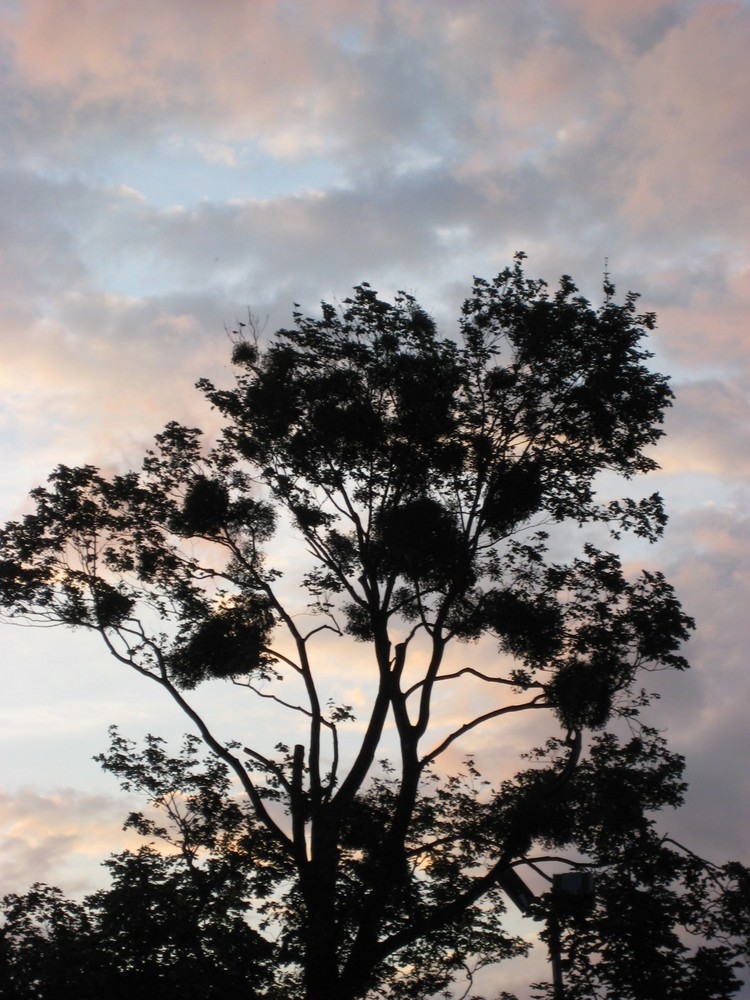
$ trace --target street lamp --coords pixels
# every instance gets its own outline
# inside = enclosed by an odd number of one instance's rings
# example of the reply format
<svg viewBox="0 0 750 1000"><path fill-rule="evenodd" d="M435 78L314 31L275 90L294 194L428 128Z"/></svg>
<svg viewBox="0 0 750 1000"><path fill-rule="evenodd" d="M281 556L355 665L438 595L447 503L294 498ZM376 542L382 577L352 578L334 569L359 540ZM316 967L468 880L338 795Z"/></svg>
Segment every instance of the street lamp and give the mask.
<svg viewBox="0 0 750 1000"><path fill-rule="evenodd" d="M551 904L548 919L549 943L549 952L553 978L554 1000L565 1000L563 979L560 930L558 917L568 901L574 898L593 902L594 894L594 876L592 872L574 870L553 875ZM499 879L500 887L523 914L527 915L530 905L537 897L513 868L509 868Z"/></svg>

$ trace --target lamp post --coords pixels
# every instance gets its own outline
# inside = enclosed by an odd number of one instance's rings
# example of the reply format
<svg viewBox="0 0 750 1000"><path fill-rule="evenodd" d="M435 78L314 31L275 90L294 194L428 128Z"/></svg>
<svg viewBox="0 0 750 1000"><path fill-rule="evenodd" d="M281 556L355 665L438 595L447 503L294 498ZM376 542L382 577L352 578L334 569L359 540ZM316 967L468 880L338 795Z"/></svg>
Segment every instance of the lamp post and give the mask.
<svg viewBox="0 0 750 1000"><path fill-rule="evenodd" d="M549 935L549 952L552 971L554 1000L565 1000L564 982L562 972L562 958L559 916L567 900L575 898L593 902L594 894L594 877L592 872L576 870L553 875L551 904L547 922ZM505 893L524 915L528 914L529 906L537 897L514 869L510 868L500 877L499 884Z"/></svg>

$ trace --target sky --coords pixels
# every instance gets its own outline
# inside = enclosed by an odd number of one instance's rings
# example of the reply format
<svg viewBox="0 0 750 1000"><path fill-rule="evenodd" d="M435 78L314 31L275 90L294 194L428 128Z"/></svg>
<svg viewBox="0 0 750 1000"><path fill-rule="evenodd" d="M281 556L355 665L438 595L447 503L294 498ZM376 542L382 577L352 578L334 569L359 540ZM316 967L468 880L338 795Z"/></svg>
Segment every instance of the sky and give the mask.
<svg viewBox="0 0 750 1000"><path fill-rule="evenodd" d="M681 813L664 819L667 829L713 860L750 859L749 673L750 623L750 61L750 4L741 0L216 0L0 0L0 517L20 516L26 496L58 464L94 463L113 473L136 465L154 435L170 418L212 429L216 420L192 386L200 376L229 380L227 329L250 310L269 332L290 322L293 302L310 311L366 279L386 297L405 288L451 333L474 275L492 277L523 249L529 273L553 282L565 272L595 301L606 269L622 294L635 289L660 321L650 345L657 368L670 374L676 399L655 457L662 467L642 488L663 493L671 519L664 539L655 548L629 547L626 558L665 571L699 626L686 651L693 665L689 674L662 678L657 720L687 759L688 801ZM136 737L150 730L174 737L185 728L169 705L119 669L84 635L1 627L0 635L0 893L41 878L76 894L93 888L99 859L128 842L119 827L131 805L90 758L105 747L110 722Z"/></svg>

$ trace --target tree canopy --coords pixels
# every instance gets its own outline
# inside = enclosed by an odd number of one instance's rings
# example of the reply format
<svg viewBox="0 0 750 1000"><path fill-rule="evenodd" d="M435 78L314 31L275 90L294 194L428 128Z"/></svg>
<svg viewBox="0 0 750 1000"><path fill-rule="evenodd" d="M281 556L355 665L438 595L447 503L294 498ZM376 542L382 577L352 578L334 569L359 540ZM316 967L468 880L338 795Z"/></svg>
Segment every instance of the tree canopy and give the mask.
<svg viewBox="0 0 750 1000"><path fill-rule="evenodd" d="M746 915L742 866L713 869L658 833L655 814L682 801L682 764L644 713L649 671L687 667L680 650L693 625L661 572L626 573L619 556L590 539L629 532L655 542L667 522L659 495L602 500L603 485L657 468L651 452L672 397L666 378L652 370L643 340L655 322L630 293L619 304L608 277L597 309L563 276L556 291L526 276L521 255L492 281L476 279L455 339L440 335L431 316L407 293L385 303L367 283L314 318L295 310L293 326L264 341L249 324L234 331L235 383L226 389L203 379L198 386L224 419L217 439L204 444L199 430L170 422L138 471L107 477L91 466L55 469L47 486L33 491L34 510L0 534L0 602L11 619L93 629L116 659L169 693L213 754L214 777L192 793L156 742L143 759L117 737L105 765L163 806L169 795L194 795L199 837L183 824L180 854L192 878L219 865L224 907L217 928L184 918L211 953L214 930L228 955L252 955L258 995L333 999L425 997L446 989L460 976L525 951L526 943L508 931L505 911L513 873L544 879L566 865L597 873L596 904L576 907L547 892L531 906L563 942L570 998L730 997L738 988L732 965L742 949ZM216 680L248 704L248 727L226 745L196 706L193 689ZM474 762L480 746L501 746L502 728L526 716L535 734L522 762L514 754L493 763L487 782ZM169 881L168 862L148 850L136 863ZM556 556L560 534L576 538L584 540L575 558ZM112 862L116 887L134 861ZM142 819L146 836L164 835Z"/></svg>

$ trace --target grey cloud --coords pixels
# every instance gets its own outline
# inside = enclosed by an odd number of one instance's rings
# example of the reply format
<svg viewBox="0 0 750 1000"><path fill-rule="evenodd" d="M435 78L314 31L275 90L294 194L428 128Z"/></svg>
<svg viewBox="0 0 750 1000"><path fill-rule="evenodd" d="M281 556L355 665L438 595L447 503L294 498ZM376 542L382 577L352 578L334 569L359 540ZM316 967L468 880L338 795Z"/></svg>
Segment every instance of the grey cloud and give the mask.
<svg viewBox="0 0 750 1000"><path fill-rule="evenodd" d="M73 233L75 222L84 215L90 192L80 183L53 184L27 173L10 171L0 174L0 279L3 289L1 309L19 319L33 316L36 303L47 303L63 290L75 288L85 280L85 270Z"/></svg>
<svg viewBox="0 0 750 1000"><path fill-rule="evenodd" d="M741 497L734 503L714 505L673 517L659 556L687 611L695 617L697 628L685 651L692 666L687 675L655 677L655 685L664 695L656 710L660 726L664 726L675 749L686 754L689 789L685 810L667 820L671 832L692 840L697 850L714 859L746 856L748 824L750 820L750 780L745 764L748 752L747 704L750 699L750 678L747 671L747 650L750 646L750 622L746 613L750 603L750 518Z"/></svg>
<svg viewBox="0 0 750 1000"><path fill-rule="evenodd" d="M715 378L675 385L676 399L675 409L667 416L667 436L660 450L662 465L674 471L678 469L720 478L729 484L750 476L750 389L745 376L722 379Z"/></svg>

